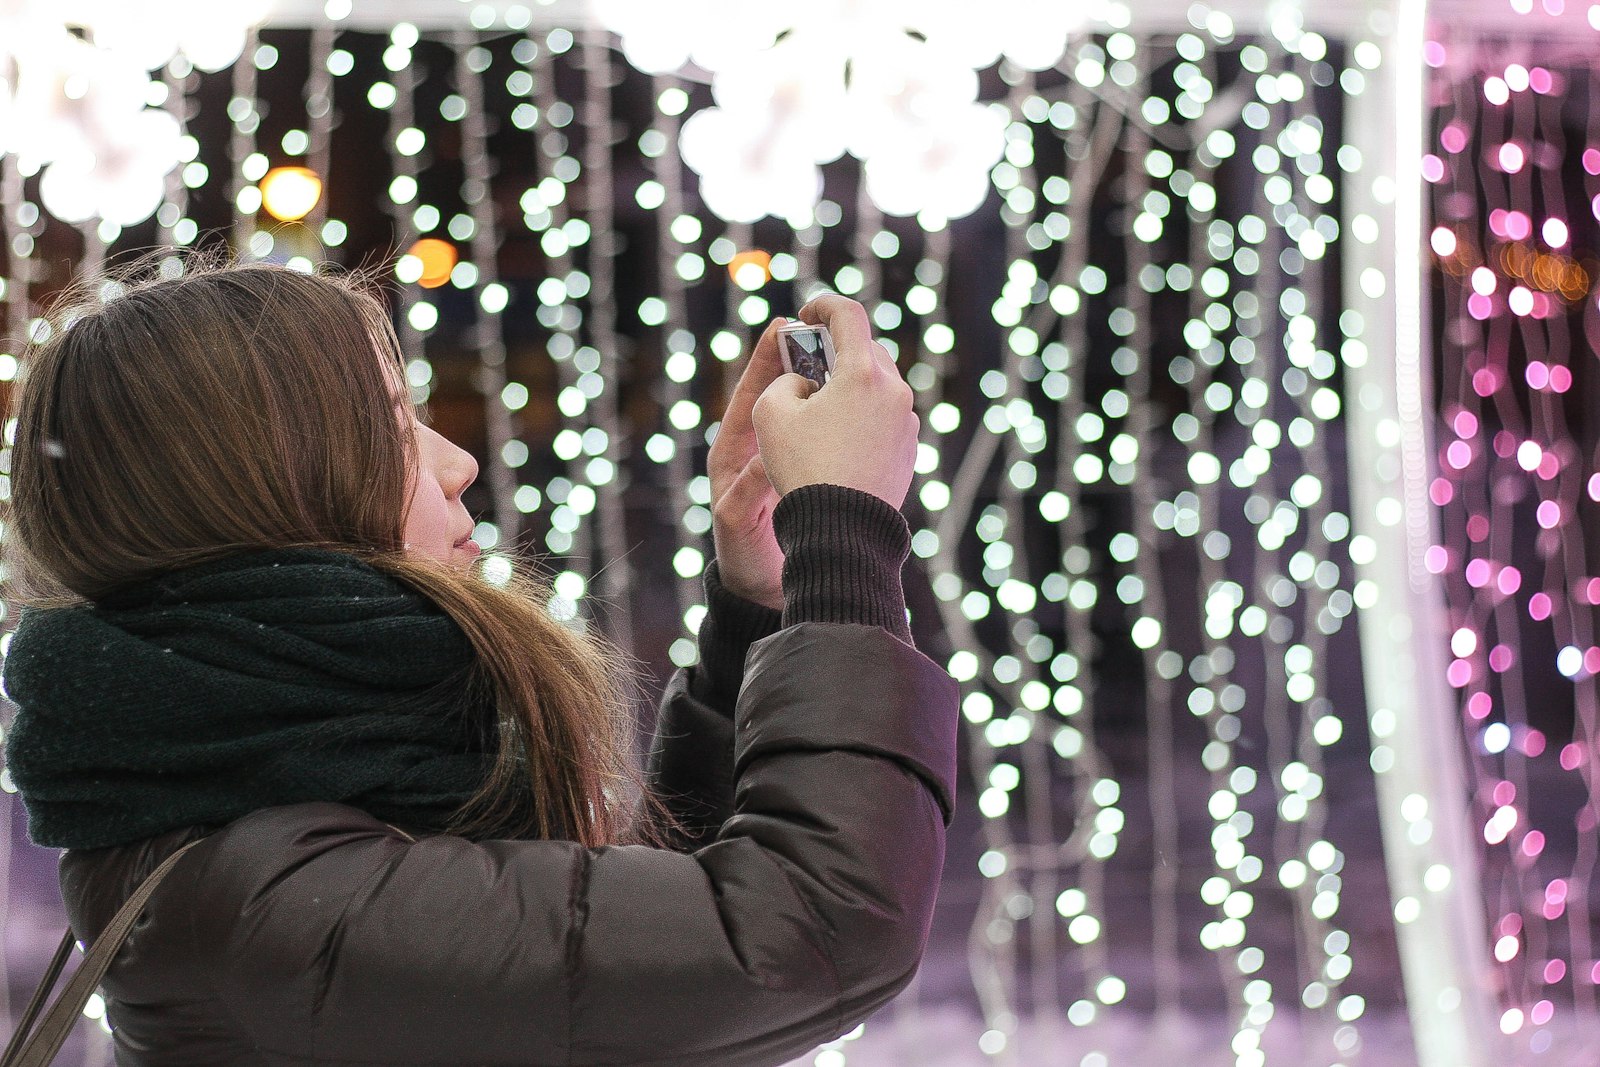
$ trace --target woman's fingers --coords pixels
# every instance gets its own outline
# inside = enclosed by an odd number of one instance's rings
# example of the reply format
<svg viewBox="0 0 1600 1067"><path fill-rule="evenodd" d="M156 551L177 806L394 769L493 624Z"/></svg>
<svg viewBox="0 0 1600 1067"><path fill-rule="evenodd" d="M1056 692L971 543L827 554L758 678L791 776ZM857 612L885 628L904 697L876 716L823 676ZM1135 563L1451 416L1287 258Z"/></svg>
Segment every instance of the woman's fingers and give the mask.
<svg viewBox="0 0 1600 1067"><path fill-rule="evenodd" d="M874 361L872 328L865 309L860 303L837 294L824 294L807 303L798 314L807 323L824 325L828 328L834 343L836 362L835 373L871 369Z"/></svg>
<svg viewBox="0 0 1600 1067"><path fill-rule="evenodd" d="M787 320L778 317L770 323L759 339L731 395L719 434L723 432L746 433L752 429L751 415L755 402L774 380L784 373L778 352L777 331Z"/></svg>

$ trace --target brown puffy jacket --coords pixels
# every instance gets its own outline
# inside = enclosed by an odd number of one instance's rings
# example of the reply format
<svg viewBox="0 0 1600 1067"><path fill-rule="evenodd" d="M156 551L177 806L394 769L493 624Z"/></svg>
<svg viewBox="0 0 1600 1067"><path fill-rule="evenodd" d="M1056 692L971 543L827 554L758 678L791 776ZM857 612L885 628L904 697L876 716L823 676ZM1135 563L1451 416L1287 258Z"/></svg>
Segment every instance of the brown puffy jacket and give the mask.
<svg viewBox="0 0 1600 1067"><path fill-rule="evenodd" d="M954 790L957 688L943 669L881 627L803 621L752 644L734 718L693 695L688 671L675 674L662 700L650 770L694 830L681 851L630 846L588 849L561 841L469 841L448 835L414 836L348 806L318 803L260 810L210 834L186 856L156 893L104 983L121 1065L712 1065L779 1064L849 1030L909 982L927 940ZM90 941L151 868L200 830L188 830L130 845L64 854L60 875L73 929Z"/></svg>

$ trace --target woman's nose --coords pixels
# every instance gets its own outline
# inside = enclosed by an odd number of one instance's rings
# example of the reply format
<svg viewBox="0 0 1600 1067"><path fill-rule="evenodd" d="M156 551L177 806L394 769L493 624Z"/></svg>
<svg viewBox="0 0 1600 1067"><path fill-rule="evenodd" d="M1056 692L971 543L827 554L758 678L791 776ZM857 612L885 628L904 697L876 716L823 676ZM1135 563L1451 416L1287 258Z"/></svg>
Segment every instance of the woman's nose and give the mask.
<svg viewBox="0 0 1600 1067"><path fill-rule="evenodd" d="M475 458L468 452L452 444L455 476L456 480L450 495L454 497L460 496L476 479L479 472L479 467Z"/></svg>

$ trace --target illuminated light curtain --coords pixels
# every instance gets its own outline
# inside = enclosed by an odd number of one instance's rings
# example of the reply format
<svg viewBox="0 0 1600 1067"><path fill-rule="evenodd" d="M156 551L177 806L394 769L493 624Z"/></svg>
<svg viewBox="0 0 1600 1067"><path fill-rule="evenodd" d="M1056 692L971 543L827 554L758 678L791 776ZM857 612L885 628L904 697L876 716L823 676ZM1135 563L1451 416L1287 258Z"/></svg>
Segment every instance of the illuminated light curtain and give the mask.
<svg viewBox="0 0 1600 1067"><path fill-rule="evenodd" d="M647 460L665 466L667 483L686 486L692 477L697 434L670 413L687 409L705 357L700 340L690 329L686 293L706 275L706 258L697 251L704 228L699 218L686 212L685 175L680 156L673 148L689 98L676 74L655 75L649 80L654 121L637 139L638 152L649 161L649 175L631 193L639 207L655 211L656 292L646 296L637 310L642 325L664 332L660 415L643 446ZM699 552L712 526L709 507L691 500L681 499L662 502L673 531L672 550L677 580L672 584L675 610L686 631L669 645L669 656L674 663L692 663L697 655L694 639L706 610L700 599L701 586L688 564L691 554ZM652 328L644 319L660 319Z"/></svg>
<svg viewBox="0 0 1600 1067"><path fill-rule="evenodd" d="M831 166L811 219L724 223L706 211L677 151L678 130L711 97L686 75L630 73L590 30L463 12L474 26L351 25L338 2L308 35L262 30L230 72L205 76L176 62L163 76L189 130L226 130L227 144L194 145L151 228L104 236L111 252L152 241L193 246L224 199L233 245L248 257L361 264L375 246L394 265L397 318L416 400L463 398L485 406L480 538L546 555L561 618L623 635L654 574L671 580L670 663L692 663L711 518L704 455L736 367L759 326L824 285L862 299L913 387L924 429L911 501L914 604L923 568L930 588L914 624L963 684L967 819L982 842L951 883L977 886L968 960L984 1020L961 1047L1000 1063L1138 1064L1145 1033L1239 1062L1380 1063L1366 1009L1393 1007L1388 917L1362 914L1386 889L1368 824L1327 816L1371 796L1351 617L1380 548L1344 491L1341 440L1361 359L1348 264L1353 212L1336 213L1351 176L1372 177L1347 150L1344 106L1391 108L1362 39L1308 33L1286 5L1267 34L1200 5L1169 33L1113 24L1076 36L1056 67L987 71L985 101L1004 120L1005 146L988 202L967 221L887 217L869 199L854 161ZM11 158L3 156L8 337L28 332L35 243L48 225ZM884 1062L881 1050L914 1041L935 1008L915 990L880 1022L808 1059L819 1067ZM283 228L261 217L259 182L273 163L311 164L330 186L310 221ZM382 242L352 242L359 219L332 217L333 190L369 178L345 158L387 167L370 208L391 217ZM282 89L279 48L306 49L313 73L290 94L306 114L262 114L267 88ZM639 551L618 515L625 480L654 499L658 552ZM225 117L193 112L209 77L230 82ZM422 237L447 244L455 257L437 277L413 248ZM346 142L358 111L379 122L376 142ZM438 329L470 297L461 344ZM1406 788L1380 816L1406 833ZM623 299L623 270L638 272L639 300ZM509 331L510 317L537 325L534 342ZM506 573L510 555L490 549L489 574ZM625 95L643 85L651 98L643 115ZM607 587L613 569L634 565L635 578ZM437 146L461 143L459 171Z"/></svg>
<svg viewBox="0 0 1600 1067"><path fill-rule="evenodd" d="M1436 511L1435 541L1426 549L1426 566L1442 585L1449 615L1430 666L1451 694L1472 783L1473 836L1481 852L1487 912L1475 934L1491 946L1498 998L1490 1016L1511 1054L1535 1063L1578 1062L1592 1055L1600 956L1593 920L1600 798L1595 759L1600 720L1595 604L1600 603L1595 501L1599 500L1594 363L1600 340L1596 207L1600 184L1600 81L1595 62L1597 12L1513 4L1523 18L1503 18L1490 30L1444 21L1432 25L1425 45L1432 109L1419 161L1432 217L1425 235L1438 346L1432 385L1438 391L1427 490Z"/></svg>
<svg viewBox="0 0 1600 1067"><path fill-rule="evenodd" d="M997 171L1010 267L993 316L1004 332L1006 362L978 379L988 407L932 415L936 433L969 412L982 426L964 452L940 529L979 550L981 585L957 549L933 576L958 650L951 671L972 685L966 704L990 848L979 865L992 884L978 918L989 945L990 1024L980 1046L995 1054L1007 1047L1022 1007L1063 1014L1086 1064L1108 1062L1094 1047L1101 1017L1225 1004L1238 1063L1266 1062L1270 1022L1285 1001L1303 1020L1298 1056L1354 1057L1365 999L1345 987L1358 953L1339 917L1344 850L1325 836L1324 751L1344 739L1349 721L1329 702L1330 642L1354 607L1345 546L1349 518L1335 503L1338 362L1317 335L1337 332L1336 310L1324 304L1322 261L1339 234L1329 207L1336 146L1317 114L1337 114L1336 72L1321 36L1291 32L1282 42L1237 40L1227 16L1197 10L1195 30L1164 46L1120 32L1073 49L1063 66L1077 85L1038 97L1016 73L1007 156ZM1125 796L1104 749L1083 729L1116 686L1091 672L1113 656L1143 676L1132 693L1147 721L1147 796ZM1151 871L1148 921L1114 915L1102 895L1107 871L1120 861ZM1194 826L1183 827L1173 782L1186 776L1186 805L1208 811L1209 873L1185 885L1166 859L1197 843ZM1050 775L1066 773L1078 801L1071 825L1052 826ZM1078 148L1065 175L1037 162L1037 133ZM1118 963L1151 953L1155 988L1130 989ZM1086 963L1055 992L1032 956ZM1215 978L1199 983L1186 959L1196 941L1217 958ZM1127 856L1122 829L1135 818L1151 851ZM1025 547L1042 532L1057 546L1030 567ZM1027 963L1009 946L1030 926ZM1279 1003L1268 977L1293 976ZM1109 234L1098 221L1108 210L1124 217ZM1196 894L1211 918L1194 920ZM1120 182L1099 180L1114 163ZM1053 428L1034 413L1054 409Z"/></svg>

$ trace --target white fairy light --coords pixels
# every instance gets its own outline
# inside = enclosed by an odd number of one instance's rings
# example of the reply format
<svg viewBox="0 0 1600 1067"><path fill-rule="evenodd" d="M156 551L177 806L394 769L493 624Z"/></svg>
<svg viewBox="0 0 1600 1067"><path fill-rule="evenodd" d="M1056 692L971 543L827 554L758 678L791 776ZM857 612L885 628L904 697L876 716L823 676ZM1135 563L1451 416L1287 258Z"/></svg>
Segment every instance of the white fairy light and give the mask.
<svg viewBox="0 0 1600 1067"><path fill-rule="evenodd" d="M28 174L43 169L39 195L51 214L69 223L101 218L122 227L146 220L166 199L166 177L181 160L180 124L168 111L146 104L167 97L166 88L147 74L181 54L186 62L205 70L222 70L238 58L249 28L265 12L259 3L224 4L195 0L161 0L159 7L81 0L61 10L30 0L0 16L0 154L13 153ZM69 26L85 28L85 37L70 32Z"/></svg>
<svg viewBox="0 0 1600 1067"><path fill-rule="evenodd" d="M1001 0L979 21L954 0L940 0L905 8L844 0L798 8L704 0L669 8L642 0L596 0L596 15L620 35L624 53L641 71L665 73L692 61L711 72L718 106L694 114L684 125L681 144L684 159L702 177L702 194L709 208L731 221L752 222L768 214L795 221L808 215L821 195L820 165L849 152L864 162L870 195L889 214L957 218L975 211L988 191L984 174L1004 150L1003 115L976 102L976 72L1002 58L1032 71L1049 67L1062 54L1069 33L1083 25L1086 16L1076 5L1045 0Z"/></svg>

